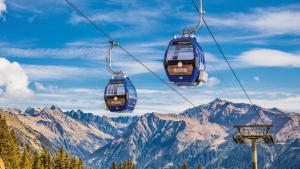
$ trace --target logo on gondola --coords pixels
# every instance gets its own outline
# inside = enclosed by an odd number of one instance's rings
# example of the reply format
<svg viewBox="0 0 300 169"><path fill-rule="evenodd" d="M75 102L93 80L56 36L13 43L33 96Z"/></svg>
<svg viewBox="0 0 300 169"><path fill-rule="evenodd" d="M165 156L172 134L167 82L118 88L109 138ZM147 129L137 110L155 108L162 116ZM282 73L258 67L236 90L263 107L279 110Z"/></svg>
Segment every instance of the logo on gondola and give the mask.
<svg viewBox="0 0 300 169"><path fill-rule="evenodd" d="M192 43L191 41L177 41L176 44L189 45L193 44Z"/></svg>
<svg viewBox="0 0 300 169"><path fill-rule="evenodd" d="M188 72L187 68L174 68L173 71L175 73L184 73Z"/></svg>

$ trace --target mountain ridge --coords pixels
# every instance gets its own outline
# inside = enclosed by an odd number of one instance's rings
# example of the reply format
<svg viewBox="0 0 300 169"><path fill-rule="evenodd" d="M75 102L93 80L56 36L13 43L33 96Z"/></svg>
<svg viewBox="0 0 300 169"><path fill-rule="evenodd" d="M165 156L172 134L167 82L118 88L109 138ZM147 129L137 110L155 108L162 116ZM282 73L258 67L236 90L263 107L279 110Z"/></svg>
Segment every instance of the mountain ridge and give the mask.
<svg viewBox="0 0 300 169"><path fill-rule="evenodd" d="M251 105L243 103L235 103L217 99L210 103L189 109L178 115L153 113L147 114L140 117L138 121L130 126L134 128L129 130L126 135L113 139L110 143L99 149L91 155L90 162L97 166L106 167L114 160L119 161L125 157L133 159L138 162L137 168L179 168L183 161L187 161L188 165L195 168L198 163L202 164L207 168L222 168L235 165L236 161L226 158L226 154L245 162L245 160L241 152L249 154L250 150L249 144L247 147L247 152L242 151L239 146L233 142L232 136L235 132L233 124L253 124L259 122L260 118L257 113ZM274 121L275 122L273 131L277 138L282 144L279 149L286 149L285 143L292 143L299 138L300 114L276 112L272 109L267 109L254 105L255 109L260 113L266 122ZM280 168L276 162L275 153L269 146L262 144L258 144L259 150L265 156L259 155L261 160L260 167L266 167L271 166L274 168ZM240 163L234 168L246 168L250 165L246 163ZM165 158L161 161L156 160L156 154ZM297 161L286 165L293 167L300 162ZM181 123L181 127L179 131L177 122ZM272 157L270 160L266 154ZM194 157L200 157L199 161ZM174 130L169 132L170 128ZM156 127L160 127L157 131ZM217 153L222 155L215 155ZM192 156L187 158L186 156Z"/></svg>
<svg viewBox="0 0 300 169"><path fill-rule="evenodd" d="M109 167L112 161L118 161L132 159L137 163L137 168L149 169L156 168L179 168L183 161L187 161L189 166L195 168L197 164L201 164L206 168L236 168L249 168L250 160L250 149L249 145L238 145L233 142L232 136L235 132L232 126L236 124L251 124L259 122L259 117L251 105L243 103L235 103L218 98L213 101L187 110L179 114L162 114L155 112L133 117L116 117L98 116L91 113L85 113L80 110L72 110L64 112L57 106L52 106L49 108L28 108L23 112L16 109L10 109L9 111L17 116L22 123L26 124L46 136L53 145L58 146L64 146L70 153L84 157L85 161L99 167ZM254 108L259 112L266 122L273 121L274 126L272 130L276 136L276 140L280 142L277 146L282 157L288 153L296 159L300 155L298 141L300 138L300 115L296 113L285 112L276 108L268 109L254 105ZM262 144L258 144L259 158L259 167L265 167L280 168L276 162L275 153L271 146ZM284 164L290 167L299 166L300 161L294 161L286 157L289 162Z"/></svg>

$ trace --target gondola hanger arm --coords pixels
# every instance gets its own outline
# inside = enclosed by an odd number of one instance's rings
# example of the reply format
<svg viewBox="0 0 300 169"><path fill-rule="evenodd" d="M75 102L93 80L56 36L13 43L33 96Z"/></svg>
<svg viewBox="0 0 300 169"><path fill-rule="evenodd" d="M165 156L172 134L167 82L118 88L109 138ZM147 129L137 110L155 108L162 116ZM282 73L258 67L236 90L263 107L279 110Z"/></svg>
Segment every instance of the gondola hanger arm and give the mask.
<svg viewBox="0 0 300 169"><path fill-rule="evenodd" d="M109 41L110 44L107 46L108 50L108 54L106 58L107 66L108 71L112 74L113 77L124 77L124 75L125 75L123 71L119 70L115 71L114 69L113 71L112 64L112 48L118 46L119 44L117 42L113 41Z"/></svg>
<svg viewBox="0 0 300 169"><path fill-rule="evenodd" d="M203 11L203 7L202 0L199 0L198 11L199 19L197 25L193 27L187 27L183 29L183 35L190 35L196 32L200 29L203 24L203 15L205 12Z"/></svg>

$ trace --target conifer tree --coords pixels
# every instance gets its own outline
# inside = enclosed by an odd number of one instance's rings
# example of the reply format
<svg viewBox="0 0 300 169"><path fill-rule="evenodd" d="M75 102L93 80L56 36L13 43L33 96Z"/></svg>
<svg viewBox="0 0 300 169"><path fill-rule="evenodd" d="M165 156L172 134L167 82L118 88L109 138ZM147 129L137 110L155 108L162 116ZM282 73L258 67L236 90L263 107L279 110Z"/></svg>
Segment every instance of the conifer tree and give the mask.
<svg viewBox="0 0 300 169"><path fill-rule="evenodd" d="M117 166L116 161L113 161L112 165L111 165L110 169L117 169Z"/></svg>
<svg viewBox="0 0 300 169"><path fill-rule="evenodd" d="M186 164L185 160L182 166L182 169L188 169L187 162Z"/></svg>
<svg viewBox="0 0 300 169"><path fill-rule="evenodd" d="M8 125L7 125L5 117L0 115L0 159L2 160L2 164L4 164L6 169L84 169L84 163L82 158L78 159L75 157L69 157L68 153L64 149L63 147L60 149L54 158L52 158L48 150L44 148L40 156L38 152L32 154L30 146L28 144L23 148L21 153L19 146L17 145L17 141L16 132L13 130L9 131Z"/></svg>
<svg viewBox="0 0 300 169"><path fill-rule="evenodd" d="M70 163L70 169L77 169L78 168L78 164L79 164L77 159L74 155L72 158L71 156Z"/></svg>
<svg viewBox="0 0 300 169"><path fill-rule="evenodd" d="M68 169L69 168L69 164L70 160L69 162L69 157L68 153L64 151L63 154L63 159L62 163L63 165L63 169Z"/></svg>
<svg viewBox="0 0 300 169"><path fill-rule="evenodd" d="M8 142L9 142L9 133L8 126L7 126L5 117L3 117L0 115L0 145L0 156L2 157L3 161L6 165L7 168L10 168L10 153L9 149L10 149Z"/></svg>
<svg viewBox="0 0 300 169"><path fill-rule="evenodd" d="M54 169L64 169L63 166L64 151L64 149L62 146L59 151L56 155L54 161Z"/></svg>
<svg viewBox="0 0 300 169"><path fill-rule="evenodd" d="M33 162L32 169L44 169L42 164L41 159L38 153L39 152L35 152L33 158Z"/></svg>
<svg viewBox="0 0 300 169"><path fill-rule="evenodd" d="M20 149L18 144L17 146L17 139L15 130L13 128L10 133L12 141L11 143L13 144L11 145L12 147L11 151L14 156L15 156L17 161L16 162L18 166L20 154Z"/></svg>
<svg viewBox="0 0 300 169"><path fill-rule="evenodd" d="M122 161L120 161L118 167L118 169L124 169L124 167Z"/></svg>
<svg viewBox="0 0 300 169"><path fill-rule="evenodd" d="M50 154L48 150L49 149L43 149L43 151L41 157L41 162L44 169L50 169L54 168L52 166L52 159Z"/></svg>
<svg viewBox="0 0 300 169"><path fill-rule="evenodd" d="M84 163L82 158L79 159L78 169L84 169L85 167L84 168Z"/></svg>
<svg viewBox="0 0 300 169"><path fill-rule="evenodd" d="M129 169L129 160L126 160L124 163L124 169Z"/></svg>
<svg viewBox="0 0 300 169"><path fill-rule="evenodd" d="M135 169L136 168L135 165L132 160L128 160L124 162L124 166L125 164L124 169Z"/></svg>
<svg viewBox="0 0 300 169"><path fill-rule="evenodd" d="M10 133L10 143L9 141L10 145L10 151L11 155L12 165L14 169L19 169L19 164L20 150L17 144L17 142L15 130L12 130Z"/></svg>
<svg viewBox="0 0 300 169"><path fill-rule="evenodd" d="M21 169L31 169L32 167L32 158L30 152L30 148L28 144L23 148L23 152L21 157L20 166Z"/></svg>
<svg viewBox="0 0 300 169"><path fill-rule="evenodd" d="M18 154L19 156L19 150L17 146L15 137L15 133L14 131L10 132L6 122L6 118L0 115L0 155L7 169L19 169L19 159Z"/></svg>
<svg viewBox="0 0 300 169"><path fill-rule="evenodd" d="M202 165L200 163L197 167L197 169L203 169Z"/></svg>

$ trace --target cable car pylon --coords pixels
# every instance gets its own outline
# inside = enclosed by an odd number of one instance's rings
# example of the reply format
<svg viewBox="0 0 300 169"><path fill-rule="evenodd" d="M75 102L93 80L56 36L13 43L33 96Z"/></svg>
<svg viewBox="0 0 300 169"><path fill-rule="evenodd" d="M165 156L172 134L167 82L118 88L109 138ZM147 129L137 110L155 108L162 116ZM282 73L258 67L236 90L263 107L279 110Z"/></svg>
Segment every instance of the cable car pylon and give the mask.
<svg viewBox="0 0 300 169"><path fill-rule="evenodd" d="M257 148L256 146L257 144L261 139L264 143L269 144L274 143L274 138L270 130L273 126L269 124L257 125L259 124L255 124L251 125L235 125L234 128L236 128L238 133L233 136L233 140L237 143L242 144L247 144L249 141L252 145L252 169L258 169L257 154Z"/></svg>

